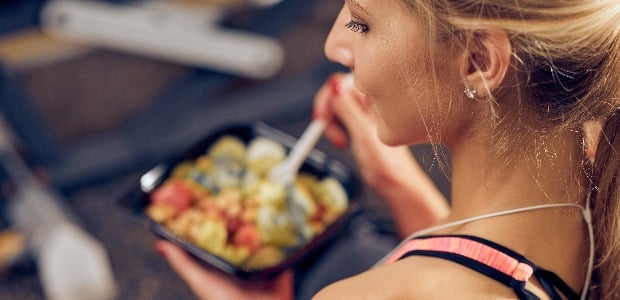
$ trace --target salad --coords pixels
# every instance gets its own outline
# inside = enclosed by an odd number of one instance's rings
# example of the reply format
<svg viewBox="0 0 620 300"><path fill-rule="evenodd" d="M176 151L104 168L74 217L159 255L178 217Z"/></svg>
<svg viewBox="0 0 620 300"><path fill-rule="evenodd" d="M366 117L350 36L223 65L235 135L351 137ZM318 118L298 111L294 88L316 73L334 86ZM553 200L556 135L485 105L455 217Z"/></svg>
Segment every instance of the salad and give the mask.
<svg viewBox="0 0 620 300"><path fill-rule="evenodd" d="M194 244L238 267L248 270L259 270L277 265L296 250L305 245L322 232L345 212L349 204L347 193L339 181L328 176L321 178L313 174L300 172L292 185L286 186L270 181L268 175L271 168L286 157L286 149L278 143L265 137L256 137L247 143L232 135L221 136L202 156L178 164L167 179L151 193L146 211L148 216L182 239Z"/></svg>

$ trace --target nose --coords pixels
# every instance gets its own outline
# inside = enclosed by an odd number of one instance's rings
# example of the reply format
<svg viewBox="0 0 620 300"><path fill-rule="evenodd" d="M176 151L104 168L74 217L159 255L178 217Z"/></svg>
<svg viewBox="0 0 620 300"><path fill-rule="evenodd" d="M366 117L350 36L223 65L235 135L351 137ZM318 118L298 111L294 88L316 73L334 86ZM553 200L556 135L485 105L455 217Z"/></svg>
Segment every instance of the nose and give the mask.
<svg viewBox="0 0 620 300"><path fill-rule="evenodd" d="M354 61L352 48L349 40L352 36L352 34L348 34L345 27L347 20L350 17L345 4L341 10L332 27L324 46L324 51L327 58L332 61L339 63L348 68L353 69L353 65Z"/></svg>

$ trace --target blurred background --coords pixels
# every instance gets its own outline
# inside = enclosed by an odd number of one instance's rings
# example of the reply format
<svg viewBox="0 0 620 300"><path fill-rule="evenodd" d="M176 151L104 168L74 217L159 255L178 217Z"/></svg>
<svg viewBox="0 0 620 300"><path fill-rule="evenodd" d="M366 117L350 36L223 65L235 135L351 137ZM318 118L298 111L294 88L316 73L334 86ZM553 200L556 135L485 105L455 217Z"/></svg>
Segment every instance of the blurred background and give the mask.
<svg viewBox="0 0 620 300"><path fill-rule="evenodd" d="M33 220L50 218L46 213L22 221L8 207L29 196L17 193L15 179L7 169L13 159L22 160L49 192L39 203L49 200L103 248L107 256L120 299L192 299L190 291L153 249L154 236L128 212L119 206L119 200L138 183L140 175L161 160L178 153L216 128L233 123L262 122L295 136L301 133L310 120L313 94L329 74L342 68L326 60L323 54L323 43L343 2L330 0L216 0L140 1L2 0L0 7L0 126L3 162L0 212L0 299L46 299L36 257L47 246L33 245L17 223L24 222L33 227ZM428 146L413 147L418 159L442 190L448 195L449 185ZM353 159L346 150L338 150L321 140L317 147L354 168ZM366 210L383 211L382 205L370 191L364 190L361 196Z"/></svg>

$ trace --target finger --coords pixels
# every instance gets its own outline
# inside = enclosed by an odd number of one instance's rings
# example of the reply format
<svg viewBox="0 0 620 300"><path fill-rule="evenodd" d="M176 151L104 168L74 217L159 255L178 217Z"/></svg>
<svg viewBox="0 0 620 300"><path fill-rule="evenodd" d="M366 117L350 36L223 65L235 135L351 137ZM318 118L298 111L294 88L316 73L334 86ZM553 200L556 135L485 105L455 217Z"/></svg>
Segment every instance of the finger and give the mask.
<svg viewBox="0 0 620 300"><path fill-rule="evenodd" d="M326 83L319 89L315 96L314 104L313 108L312 117L315 118L322 118L327 120L331 119L333 115L328 105L328 101L332 95L332 93L330 85Z"/></svg>
<svg viewBox="0 0 620 300"><path fill-rule="evenodd" d="M369 130L373 130L375 122L373 115L364 99L365 97L355 93L348 93L343 95L335 101L330 102L335 115L337 115L345 127L351 138L358 136L362 136L368 133Z"/></svg>
<svg viewBox="0 0 620 300"><path fill-rule="evenodd" d="M293 281L294 275L292 270L287 270L272 279L260 279L256 281L244 283L244 289L249 290L253 290L251 298L253 300L271 300L275 299L280 300L288 300L293 298Z"/></svg>
<svg viewBox="0 0 620 300"><path fill-rule="evenodd" d="M277 299L287 300L289 299L293 299L294 274L292 270L288 270L281 275L275 280L274 285L275 289L278 291L277 295Z"/></svg>
<svg viewBox="0 0 620 300"><path fill-rule="evenodd" d="M347 147L348 143L348 136L345 128L343 124L339 121L334 119L333 121L329 123L324 132L325 137L333 144L338 148L343 148Z"/></svg>
<svg viewBox="0 0 620 300"><path fill-rule="evenodd" d="M192 258L181 249L173 244L163 240L156 242L156 248L165 258L174 270L188 285L195 295L201 299L223 300L234 299L270 300L275 299L292 299L293 291L293 271L287 271L272 281L256 282L236 282L222 274L205 269L202 265L197 264Z"/></svg>
<svg viewBox="0 0 620 300"><path fill-rule="evenodd" d="M328 121L332 120L333 114L329 106L329 102L337 93L338 89L337 85L341 80L344 75L341 73L336 73L331 75L328 79L315 94L313 112L313 118L322 118Z"/></svg>
<svg viewBox="0 0 620 300"><path fill-rule="evenodd" d="M313 118L321 118L326 120L326 128L324 132L325 137L337 147L342 148L346 147L348 138L347 137L346 130L336 116L334 116L330 102L332 101L336 101L339 95L342 90L340 86L345 76L344 73L336 73L329 77L329 78L325 84L320 88L315 97L313 114Z"/></svg>

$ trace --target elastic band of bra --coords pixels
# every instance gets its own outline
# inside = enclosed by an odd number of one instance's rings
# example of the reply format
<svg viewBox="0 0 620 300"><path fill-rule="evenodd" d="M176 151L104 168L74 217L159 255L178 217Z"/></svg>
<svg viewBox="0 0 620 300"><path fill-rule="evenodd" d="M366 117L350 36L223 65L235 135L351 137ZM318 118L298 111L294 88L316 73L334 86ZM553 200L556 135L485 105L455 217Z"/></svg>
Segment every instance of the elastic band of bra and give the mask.
<svg viewBox="0 0 620 300"><path fill-rule="evenodd" d="M387 265L399 259L406 253L417 250L440 251L461 255L484 264L505 274L519 281L528 281L533 274L533 267L526 263L520 261L494 248L473 240L460 237L445 237L442 236L438 237L418 239L411 240L405 244L391 257L386 262Z"/></svg>

